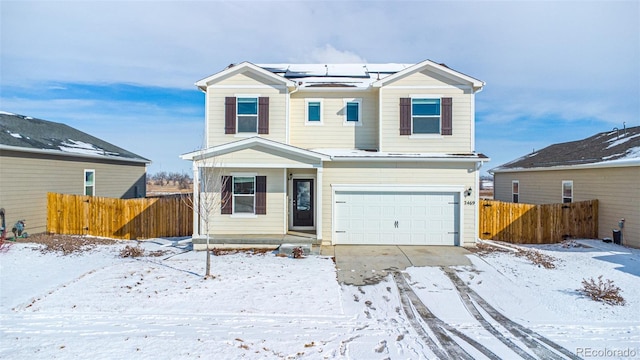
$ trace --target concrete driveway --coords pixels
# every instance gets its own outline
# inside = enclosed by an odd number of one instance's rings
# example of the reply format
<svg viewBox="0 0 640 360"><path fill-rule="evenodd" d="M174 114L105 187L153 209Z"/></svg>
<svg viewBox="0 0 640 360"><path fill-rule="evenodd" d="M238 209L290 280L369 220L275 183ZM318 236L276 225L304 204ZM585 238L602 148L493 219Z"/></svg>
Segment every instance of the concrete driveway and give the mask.
<svg viewBox="0 0 640 360"><path fill-rule="evenodd" d="M389 246L357 245L337 245L333 246L322 247L320 254L334 256L337 270L338 282L353 285L363 285L379 283L390 271L400 271L412 266L443 266L472 265L466 255L471 253L463 247L451 246Z"/></svg>

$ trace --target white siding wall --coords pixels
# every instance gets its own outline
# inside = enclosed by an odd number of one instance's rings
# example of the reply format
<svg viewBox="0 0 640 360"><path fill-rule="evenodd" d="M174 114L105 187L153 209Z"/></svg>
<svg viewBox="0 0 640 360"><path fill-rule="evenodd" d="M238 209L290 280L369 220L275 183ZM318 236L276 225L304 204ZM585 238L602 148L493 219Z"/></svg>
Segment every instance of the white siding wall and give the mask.
<svg viewBox="0 0 640 360"><path fill-rule="evenodd" d="M265 215L246 216L242 215L221 215L220 206L216 206L211 217L210 228L210 233L219 235L240 234L285 234L284 223L286 213L286 208L284 178L284 171L281 169L235 169L229 168L221 170L217 169L215 171L216 176L231 175L234 173L254 173L261 176L266 176L267 186L267 207ZM219 193L219 188L215 190Z"/></svg>
<svg viewBox="0 0 640 360"><path fill-rule="evenodd" d="M382 163L374 163L332 162L325 164L323 175L322 207L323 215L323 243L330 243L332 236L332 184L397 184L430 185L460 186L466 189L472 187L472 195L478 190L475 181L475 172L467 170L474 168L475 163L463 164L449 164L396 162ZM461 199L461 208L464 207L464 219L460 219L464 234L460 241L462 245L469 246L473 244L477 236L476 231L475 205L465 205L464 200L475 201L475 194L469 197Z"/></svg>
<svg viewBox="0 0 640 360"><path fill-rule="evenodd" d="M461 89L453 82L430 72L417 72L395 81L381 88L381 98L380 102L382 122L381 129L382 136L381 141L382 151L388 152L392 151L450 153L469 153L475 150L472 146L474 133L473 129L474 109L474 95L470 89ZM453 136L436 136L429 138L418 138L414 136L399 135L399 99L405 97L413 97L419 95L428 95L444 97L452 97L452 106Z"/></svg>
<svg viewBox="0 0 640 360"><path fill-rule="evenodd" d="M311 92L305 91L294 93L291 98L291 129L290 140L292 145L308 149L319 148L371 149L378 149L378 103L377 92L369 91L348 92L342 91L333 93L329 92ZM362 99L362 115L362 126L344 125L344 114L345 110L344 99L352 99L354 98ZM306 108L305 99L322 99L322 124L307 124L305 120Z"/></svg>
<svg viewBox="0 0 640 360"><path fill-rule="evenodd" d="M144 197L146 192L145 179L146 168L144 164L135 165L129 164L120 164L109 162L95 162L84 160L80 161L60 156L48 156L6 151L2 151L0 158L0 207L5 208L7 216L6 221L9 228L18 220L25 219L27 232L35 234L46 231L47 192L84 195L84 169L95 169L95 186L96 196L119 198L130 198L135 196L136 185L140 196Z"/></svg>
<svg viewBox="0 0 640 360"><path fill-rule="evenodd" d="M283 85L272 80L261 79L248 73L241 73L222 80L208 87L206 96L207 107L206 111L207 127L207 146L210 147L239 140L245 137L258 135L236 134L225 134L225 97L232 97L248 95L269 97L269 134L260 134L261 137L281 142L286 142L286 117L287 97L285 88L280 89Z"/></svg>
<svg viewBox="0 0 640 360"><path fill-rule="evenodd" d="M594 169L520 172L510 173L498 173L494 175L495 200L511 202L511 180L519 180L519 202L535 204L554 203L562 203L561 188L562 180L573 180L574 201L599 200L599 238L612 237L612 229L617 229L618 221L624 217L626 221L624 231L625 239L629 245L640 247L640 181L640 167L619 167Z"/></svg>

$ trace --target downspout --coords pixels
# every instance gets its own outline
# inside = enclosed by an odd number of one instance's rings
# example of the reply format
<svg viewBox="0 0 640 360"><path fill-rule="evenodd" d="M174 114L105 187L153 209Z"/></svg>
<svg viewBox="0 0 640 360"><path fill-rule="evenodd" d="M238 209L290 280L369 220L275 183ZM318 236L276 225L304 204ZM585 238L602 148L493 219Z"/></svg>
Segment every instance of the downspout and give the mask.
<svg viewBox="0 0 640 360"><path fill-rule="evenodd" d="M480 238L479 229L479 219L480 215L479 210L479 204L480 196L479 198L480 186L480 169L482 168L484 161L476 161L475 181L475 185L476 189L474 199L475 203L474 208L475 206L475 234L476 242Z"/></svg>
<svg viewBox="0 0 640 360"><path fill-rule="evenodd" d="M286 121L285 119L286 125L285 123L286 131L286 140L285 138L286 144L290 145L290 109L291 95L295 93L299 90L299 88L298 84L294 82L295 89L287 94L286 102L286 115L285 113Z"/></svg>

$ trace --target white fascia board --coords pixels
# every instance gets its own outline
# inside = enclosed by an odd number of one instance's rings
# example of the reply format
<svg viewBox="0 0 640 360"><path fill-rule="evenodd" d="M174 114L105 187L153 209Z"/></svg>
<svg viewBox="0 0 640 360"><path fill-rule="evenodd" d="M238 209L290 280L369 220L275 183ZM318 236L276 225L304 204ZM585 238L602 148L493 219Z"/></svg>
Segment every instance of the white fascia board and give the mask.
<svg viewBox="0 0 640 360"><path fill-rule="evenodd" d="M310 164L299 163L294 165L292 164L263 163L229 163L221 162L219 163L215 163L210 167L223 168L237 168L260 169L284 169L291 168L300 169L304 168L313 169L317 168L317 166Z"/></svg>
<svg viewBox="0 0 640 360"><path fill-rule="evenodd" d="M451 192L462 193L465 189L465 185L452 185L450 184L434 185L398 184L331 184L331 188L333 192L340 191L352 191L356 192L361 191L396 192Z"/></svg>
<svg viewBox="0 0 640 360"><path fill-rule="evenodd" d="M431 68L435 71L447 77L458 80L462 80L472 85L474 89L481 89L485 84L485 82L479 80L449 68L436 63L429 60L425 60L401 71L377 81L371 85L375 87L380 87L399 78L427 67Z"/></svg>
<svg viewBox="0 0 640 360"><path fill-rule="evenodd" d="M188 160L197 160L225 154L259 146L278 150L296 155L321 161L329 161L332 159L327 155L300 148L259 137L253 137L216 146L208 149L200 150L181 155L181 158Z"/></svg>
<svg viewBox="0 0 640 360"><path fill-rule="evenodd" d="M223 77L238 73L248 69L259 74L268 78L274 79L280 82L289 87L294 87L296 83L283 77L266 70L251 63L246 61L232 67L227 68L217 73L196 82L195 85L201 89L206 91L206 87L211 83Z"/></svg>
<svg viewBox="0 0 640 360"><path fill-rule="evenodd" d="M527 168L512 168L506 169L494 168L488 171L489 173L494 174L506 173L523 172L555 171L566 170L589 169L607 168L628 167L640 166L640 158L633 158L635 159L614 160L595 163L564 166L545 167Z"/></svg>
<svg viewBox="0 0 640 360"><path fill-rule="evenodd" d="M490 161L490 158L466 157L408 157L396 156L374 157L345 156L344 156L334 156L331 161L363 161L367 162L386 161L417 162L465 162L482 163Z"/></svg>
<svg viewBox="0 0 640 360"><path fill-rule="evenodd" d="M0 144L0 150L13 151L19 152L40 154L70 157L85 158L100 160L108 160L126 162L136 163L151 164L151 160L139 159L127 158L115 156L107 155L100 155L77 153L48 149L35 149L20 147L5 145Z"/></svg>

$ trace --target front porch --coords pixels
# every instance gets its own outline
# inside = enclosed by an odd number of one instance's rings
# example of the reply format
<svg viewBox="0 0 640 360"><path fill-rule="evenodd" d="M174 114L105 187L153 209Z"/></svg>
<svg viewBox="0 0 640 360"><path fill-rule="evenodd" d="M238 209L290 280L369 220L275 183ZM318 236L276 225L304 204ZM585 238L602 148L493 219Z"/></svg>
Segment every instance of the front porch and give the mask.
<svg viewBox="0 0 640 360"><path fill-rule="evenodd" d="M210 248L276 248L284 244L306 245L311 247L316 246L320 246L322 241L318 239L315 233L307 232L297 232L291 231L285 234L263 234L259 235L253 234L242 235L234 234L211 234L209 240ZM206 250L207 238L201 235L192 239L194 250Z"/></svg>

